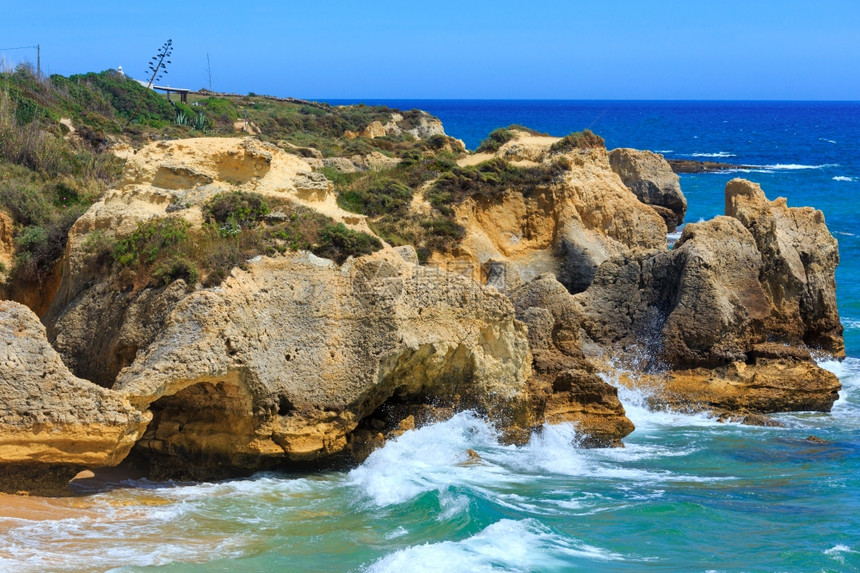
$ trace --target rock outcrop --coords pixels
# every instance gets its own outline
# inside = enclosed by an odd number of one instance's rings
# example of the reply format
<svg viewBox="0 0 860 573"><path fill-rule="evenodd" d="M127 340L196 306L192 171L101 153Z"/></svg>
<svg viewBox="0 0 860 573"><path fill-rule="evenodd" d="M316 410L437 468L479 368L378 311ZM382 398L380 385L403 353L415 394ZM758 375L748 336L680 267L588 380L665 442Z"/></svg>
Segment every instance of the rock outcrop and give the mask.
<svg viewBox="0 0 860 573"><path fill-rule="evenodd" d="M587 446L619 446L623 437L632 432L634 428L618 398L616 388L605 382L597 375L595 367L586 358L582 350L573 297L550 273L527 283L512 291L509 295L517 310L517 317L528 326L528 339L534 362L533 392L545 400L544 417L548 423L570 422L576 425L581 435L581 444Z"/></svg>
<svg viewBox="0 0 860 573"><path fill-rule="evenodd" d="M65 493L68 482L82 469L116 465L123 459L143 432L150 417L132 406L120 395L72 375L46 340L44 327L28 308L12 301L0 301L0 491L14 493L23 491L40 494Z"/></svg>
<svg viewBox="0 0 860 573"><path fill-rule="evenodd" d="M236 271L219 289L196 292L179 303L167 318L158 336L131 366L122 371L115 388L140 409L151 409L155 418L135 451L149 459L161 474L209 477L293 463L327 461L364 445L361 438L375 438L381 431L356 435L360 421L370 418L384 418L386 406L433 404L477 409L508 428L530 428L538 421L527 386L532 366L524 326L515 320L514 309L503 295L463 277L409 263L397 251L389 250L337 267L327 260L304 254L262 259L243 271Z"/></svg>
<svg viewBox="0 0 860 573"><path fill-rule="evenodd" d="M524 189L513 187L494 200L470 198L455 207L458 222L466 229L466 235L453 257L478 269L490 260L509 262L509 275L517 274L519 280L529 280L547 272L553 273L572 292L581 292L589 286L599 265L610 257L640 250L666 248L666 226L653 208L640 202L611 169L606 149L599 147L572 150L565 153L554 152L551 147L559 138L535 136L516 131L514 139L503 145L494 155L484 154L483 160L499 157L523 167L542 167L553 174L551 180Z"/></svg>
<svg viewBox="0 0 860 573"><path fill-rule="evenodd" d="M623 148L612 150L609 154L610 165L613 171L618 174L626 186L644 203L651 205L665 221L670 232L683 222L687 207L686 199L681 189L678 177L663 156L652 152Z"/></svg>
<svg viewBox="0 0 860 573"><path fill-rule="evenodd" d="M583 345L598 354L624 356L627 366L650 374L638 383L653 388L655 401L675 407L735 412L772 412L802 409L829 411L841 386L835 376L813 364L808 348L839 356L843 351L838 315L832 297L835 292L834 272L837 259L835 244L819 212L809 209L788 209L784 199L768 202L758 186L738 179L726 186L727 216L687 226L672 251L657 251L613 258L602 265L589 289L575 297L578 319L586 339Z"/></svg>
<svg viewBox="0 0 860 573"><path fill-rule="evenodd" d="M89 268L90 257L85 245L91 233L97 232L106 237L126 235L134 231L139 223L158 217L181 217L197 227L203 222L202 207L207 200L220 192L232 190L251 191L267 197L285 199L313 209L358 230L370 232L362 216L344 211L338 207L332 184L320 173L316 173L304 159L253 138L198 138L153 143L144 147L128 159L119 184L110 190L79 219L70 230L64 266L62 283L45 320L51 334L59 315L84 287L100 277L99 271Z"/></svg>
<svg viewBox="0 0 860 573"><path fill-rule="evenodd" d="M253 191L269 198L286 200L312 209L357 230L369 231L363 216L343 211L337 206L332 184L321 174L313 171L305 160L271 145L249 138L199 138L148 144L128 159L120 183L87 211L71 228L62 268L58 270L50 308L42 308L49 338L74 373L109 388L120 369L131 364L139 350L146 347L160 328L161 323L173 306L187 294L176 284L166 290L146 288L130 294L121 292L104 275L103 269L94 264L88 244L95 235L104 240L129 234L141 223L155 218L178 217L198 227L203 221L202 208L206 201L218 193L229 190Z"/></svg>
<svg viewBox="0 0 860 573"><path fill-rule="evenodd" d="M835 296L837 245L818 210L789 208L783 198L770 203L757 185L736 179L726 187L726 216L687 226L671 251L666 244L667 229L683 221L687 202L662 156L622 148L607 154L599 139L553 138L511 129L514 137L494 152L464 157L461 166L492 160L499 171L478 174L510 182L486 192L462 193L444 214L451 227L463 226L463 240L446 243L422 266L413 247L390 248L338 264L306 252L256 257L229 272L219 286L187 285L182 278L162 287L140 286L120 293L87 251L94 237L124 236L149 219L177 217L199 227L207 200L225 190L251 191L307 207L355 229L373 233L365 218L339 209L333 184L313 168L329 165L347 172L389 166L398 160L381 154L331 159L298 147L294 154L250 138L210 138L154 143L130 155L122 180L72 226L62 268L57 268L57 294L43 318L52 349L34 315L15 303L0 304L0 491L58 491L80 469L115 465L129 453L155 477L216 478L270 468L292 468L360 460L374 448L418 423L470 408L490 418L511 442L522 442L542 423L574 422L585 446L616 446L634 429L606 375L625 369L618 382L649 390L654 405L737 416L789 410L828 410L838 395L839 380L814 364L811 353L845 354ZM407 132L422 138L445 134L437 119L409 112L367 126L360 135L371 138ZM441 212L428 180L413 196L410 208L426 215ZM0 214L0 261L10 233Z"/></svg>
<svg viewBox="0 0 860 573"><path fill-rule="evenodd" d="M784 197L769 202L759 185L740 179L733 179L726 186L726 214L739 220L750 232L762 257L762 285L773 308L763 328L771 337L777 336L791 343L804 343L813 348L822 350L837 356L844 356L844 345L836 300L835 270L839 262L838 243L827 229L822 212L809 207L789 208Z"/></svg>

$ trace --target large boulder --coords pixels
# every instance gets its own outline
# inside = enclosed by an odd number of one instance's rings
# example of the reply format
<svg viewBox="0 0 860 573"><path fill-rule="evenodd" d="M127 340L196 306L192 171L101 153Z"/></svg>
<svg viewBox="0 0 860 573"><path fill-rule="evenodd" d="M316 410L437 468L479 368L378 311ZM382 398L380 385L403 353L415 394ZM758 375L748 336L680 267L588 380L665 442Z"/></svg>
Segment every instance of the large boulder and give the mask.
<svg viewBox="0 0 860 573"><path fill-rule="evenodd" d="M687 201L681 189L678 177L663 156L649 151L624 148L618 148L609 152L609 160L612 170L619 175L624 184L644 203L651 205L663 218L670 232L683 222L687 207Z"/></svg>
<svg viewBox="0 0 860 573"><path fill-rule="evenodd" d="M600 378L595 368L583 353L576 316L576 310L572 295L549 273L520 286L509 294L517 310L517 318L527 325L529 343L534 363L533 392L545 402L543 408L545 420L550 423L574 423L582 446L621 446L621 439L633 431L634 427L618 398L617 389Z"/></svg>
<svg viewBox="0 0 860 573"><path fill-rule="evenodd" d="M22 491L40 494L65 493L68 482L82 469L116 465L126 456L134 443L142 434L151 416L138 410L119 394L73 376L47 341L44 327L27 307L11 301L0 301L0 491L14 493Z"/></svg>
<svg viewBox="0 0 860 573"><path fill-rule="evenodd" d="M323 463L365 448L367 440L380 440L382 432L401 422L390 415L426 404L481 411L506 429L532 427L540 421L527 387L532 365L524 326L515 319L514 309L506 297L467 278L408 262L398 251L388 250L338 266L307 253L258 260L245 271L236 270L218 289L199 291L182 300L170 313L157 337L132 365L121 372L116 386L137 408L150 410L155 418L135 451L153 464L155 474L209 477L301 463Z"/></svg>
<svg viewBox="0 0 860 573"><path fill-rule="evenodd" d="M784 197L769 202L759 185L742 179L734 179L726 185L726 214L739 220L750 232L762 257L762 285L772 305L772 310L764 327L771 336L777 336L793 344L802 343L838 356L844 356L844 345L836 300L835 269L839 262L838 244L827 228L822 211L807 207L789 208Z"/></svg>
<svg viewBox="0 0 860 573"><path fill-rule="evenodd" d="M758 186L735 179L726 189L728 212L738 218L723 216L706 222L687 225L672 251L655 251L611 258L601 265L590 288L574 297L577 311L573 314L583 330L583 346L603 356L621 355L627 366L656 375L655 398L674 407L684 404L689 408L766 412L799 409L830 410L840 386L836 377L815 365L808 350L824 350L836 355L844 351L835 306L833 273L838 256L819 212L786 209L783 201L767 202ZM786 324L786 315L797 323Z"/></svg>

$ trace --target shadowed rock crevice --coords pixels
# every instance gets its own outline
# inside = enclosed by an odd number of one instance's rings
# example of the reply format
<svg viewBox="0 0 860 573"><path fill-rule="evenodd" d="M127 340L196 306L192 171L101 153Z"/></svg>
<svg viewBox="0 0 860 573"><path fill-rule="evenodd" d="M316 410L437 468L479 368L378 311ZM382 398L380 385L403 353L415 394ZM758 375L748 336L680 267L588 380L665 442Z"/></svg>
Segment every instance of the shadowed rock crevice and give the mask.
<svg viewBox="0 0 860 573"><path fill-rule="evenodd" d="M252 397L238 375L207 381L198 381L175 393L158 399L148 406L153 417L144 434L132 449L131 459L146 469L150 479L198 480L247 475L249 467L258 468L264 467L255 429Z"/></svg>

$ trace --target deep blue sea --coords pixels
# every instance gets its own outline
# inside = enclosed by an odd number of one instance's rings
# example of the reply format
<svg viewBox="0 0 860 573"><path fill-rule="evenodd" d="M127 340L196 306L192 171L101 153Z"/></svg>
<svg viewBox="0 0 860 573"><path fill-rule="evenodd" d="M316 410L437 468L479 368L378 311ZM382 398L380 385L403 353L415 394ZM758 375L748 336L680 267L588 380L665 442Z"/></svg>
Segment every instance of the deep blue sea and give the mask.
<svg viewBox="0 0 860 573"><path fill-rule="evenodd" d="M502 446L491 427L468 413L406 434L388 444L353 471L294 475L259 475L251 479L208 484L129 482L128 487L72 500L42 500L47 509L67 511L60 519L0 519L0 569L11 571L371 571L378 572L541 571L860 571L860 191L860 103L734 102L406 101L367 101L404 109L421 108L442 119L448 134L462 139L471 150L494 128L517 123L558 136L587 128L605 137L608 146L657 150L667 157L708 159L756 166L749 171L681 176L681 184L689 202L688 222L723 214L725 182L738 175L760 183L769 197L787 196L789 205L820 208L840 246L838 296L849 359L821 363L841 378L844 389L832 412L781 414L785 428L763 428L719 423L707 416L648 410L643 394L624 390L619 393L636 428L623 449L581 450L571 446L572 427L548 425L524 447ZM483 461L470 464L467 449L477 450ZM822 445L804 440L810 434L828 441Z"/></svg>

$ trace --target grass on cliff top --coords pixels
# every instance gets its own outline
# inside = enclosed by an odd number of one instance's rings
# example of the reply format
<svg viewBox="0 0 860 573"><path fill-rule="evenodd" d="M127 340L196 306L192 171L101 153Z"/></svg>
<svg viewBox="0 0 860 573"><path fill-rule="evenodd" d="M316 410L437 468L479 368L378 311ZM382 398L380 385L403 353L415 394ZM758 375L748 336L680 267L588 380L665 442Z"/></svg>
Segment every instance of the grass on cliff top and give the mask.
<svg viewBox="0 0 860 573"><path fill-rule="evenodd" d="M206 287L220 284L233 268L245 268L247 260L259 255L271 255L288 251L307 250L341 264L350 256L358 256L378 251L382 246L378 239L366 234L353 231L312 210L284 201L273 204L258 194L235 191L217 194L203 208L207 221L201 229L193 229L184 219L168 217L141 223L133 233L112 241L97 231L88 235L84 243L93 265L103 270L116 269L120 284L125 288L134 290L148 286L164 286L182 278L191 289L199 281Z"/></svg>
<svg viewBox="0 0 860 573"><path fill-rule="evenodd" d="M263 128L262 139L313 147L325 156L346 156L376 152L399 158L455 145L451 139L440 135L422 142L407 134L375 138L343 138L345 131L361 132L372 120L387 123L395 110L380 106L332 106L310 102L277 100L261 96L191 96L189 105L167 102L165 97L112 70L69 76L39 77L31 67L20 66L13 71L0 73L0 209L12 217L15 229L16 261L10 278L37 282L53 269L63 252L71 224L119 178L124 161L104 151L112 141L123 140L137 146L156 139L186 137L202 134L235 136L233 122L244 117ZM423 114L417 110L399 112L404 118L397 123L404 130L417 126ZM143 102L131 126L123 131L123 126L142 96ZM332 243L349 243L347 234L329 233ZM68 139L69 130L59 119L71 118L77 136Z"/></svg>
<svg viewBox="0 0 860 573"><path fill-rule="evenodd" d="M470 198L479 198L497 200L509 190L515 190L528 197L554 183L560 175L569 165L565 158L560 158L550 165L540 165L533 167L517 167L500 158L495 158L474 166L457 167L439 177L425 195L430 204L441 214L448 217L454 216L452 206Z"/></svg>
<svg viewBox="0 0 860 573"><path fill-rule="evenodd" d="M346 174L324 167L323 172L335 185L338 195L338 206L348 211L366 215L369 224L375 233L394 246L414 245L422 262L434 251L448 251L465 235L464 229L454 221L452 217L434 210L429 213L411 211L416 189L456 168L456 155L444 148L435 151L431 149L424 152L414 151L406 154L397 166L385 169Z"/></svg>
<svg viewBox="0 0 860 573"><path fill-rule="evenodd" d="M605 142L603 138L587 129L581 132L574 132L566 136L560 140L552 144L550 148L550 153L566 153L576 149L605 148Z"/></svg>
<svg viewBox="0 0 860 573"><path fill-rule="evenodd" d="M524 132L530 135L541 136L549 135L518 124L512 124L505 128L498 128L494 130L481 142L476 150L479 153L487 152L492 153L497 151L505 144L512 140L515 136L514 131L519 131Z"/></svg>

